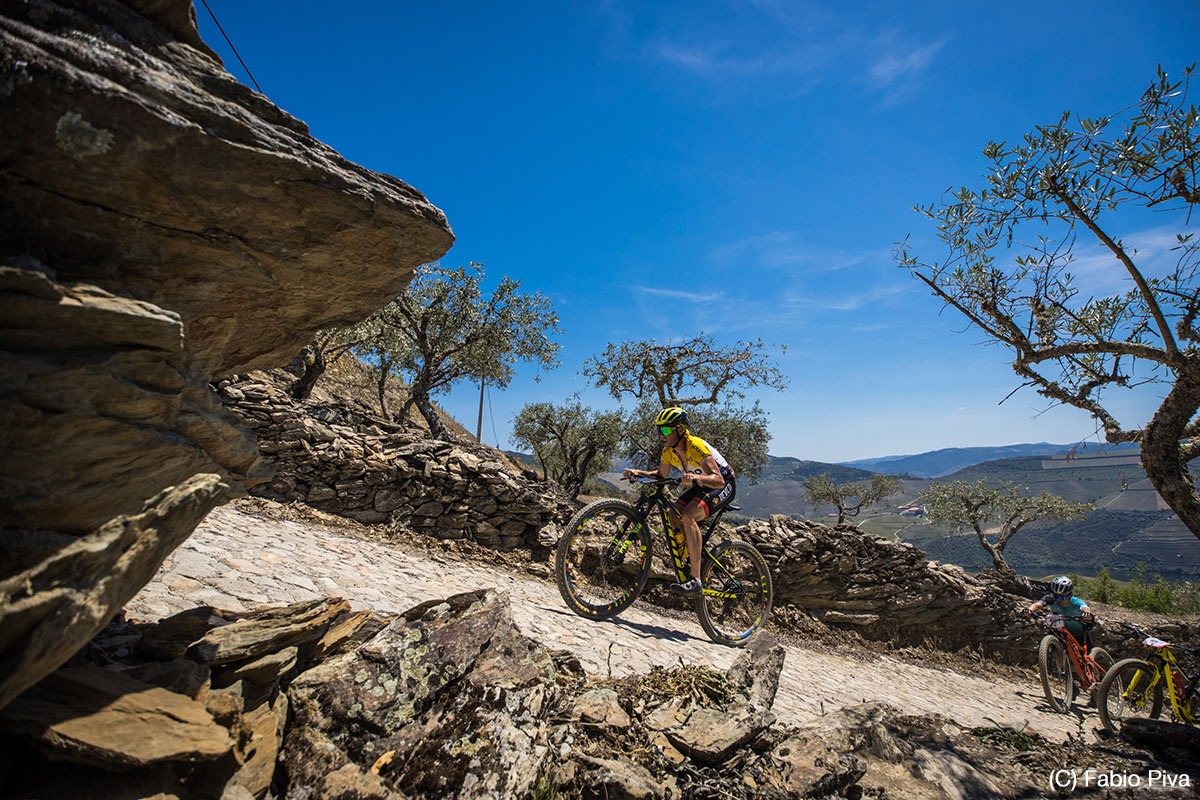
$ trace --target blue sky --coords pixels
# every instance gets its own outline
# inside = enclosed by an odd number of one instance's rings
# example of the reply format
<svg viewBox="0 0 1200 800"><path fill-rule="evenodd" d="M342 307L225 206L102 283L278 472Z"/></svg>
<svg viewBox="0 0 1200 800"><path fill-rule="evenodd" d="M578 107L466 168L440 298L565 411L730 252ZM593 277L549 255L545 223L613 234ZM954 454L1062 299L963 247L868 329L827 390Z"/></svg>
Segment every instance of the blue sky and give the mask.
<svg viewBox="0 0 1200 800"><path fill-rule="evenodd" d="M918 254L938 257L931 226L910 209L957 185L977 185L985 165L979 151L990 140L1011 140L1070 109L1089 116L1114 112L1133 102L1154 78L1156 64L1174 73L1199 58L1200 2L1024 2L707 2L328 3L207 0L268 98L309 124L312 134L366 167L403 178L445 211L458 240L442 263L484 262L491 281L506 273L550 297L561 318L561 366L535 383L527 366L506 391L492 390L483 441L507 447L509 421L524 403L581 394L596 408L616 405L577 375L584 360L614 341L651 338L663 341L704 331L724 341L758 337L788 346L779 361L791 387L756 395L772 418L772 454L835 461L966 446L1081 441L1095 426L1083 411L1051 408L1028 389L997 405L1017 385L1005 350L987 346L891 260L892 244L908 236ZM1160 220L1132 217L1120 233L1153 262L1175 232ZM438 402L474 431L479 387L462 386ZM1126 424L1141 424L1158 404L1151 393L1114 398L1114 409ZM251 83L199 2L200 32L236 77ZM1083 276L1100 290L1120 279L1096 250Z"/></svg>

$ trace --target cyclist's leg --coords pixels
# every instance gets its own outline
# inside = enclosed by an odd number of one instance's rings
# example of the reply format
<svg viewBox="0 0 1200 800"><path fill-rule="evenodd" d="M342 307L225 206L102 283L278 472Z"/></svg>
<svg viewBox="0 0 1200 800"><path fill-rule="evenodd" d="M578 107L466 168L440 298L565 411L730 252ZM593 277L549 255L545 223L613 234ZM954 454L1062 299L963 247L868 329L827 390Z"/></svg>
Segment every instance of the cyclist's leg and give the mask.
<svg viewBox="0 0 1200 800"><path fill-rule="evenodd" d="M698 497L691 500L682 510L683 525L689 554L691 577L696 580L700 579L702 551L702 538L698 523L709 515L708 505L704 497Z"/></svg>

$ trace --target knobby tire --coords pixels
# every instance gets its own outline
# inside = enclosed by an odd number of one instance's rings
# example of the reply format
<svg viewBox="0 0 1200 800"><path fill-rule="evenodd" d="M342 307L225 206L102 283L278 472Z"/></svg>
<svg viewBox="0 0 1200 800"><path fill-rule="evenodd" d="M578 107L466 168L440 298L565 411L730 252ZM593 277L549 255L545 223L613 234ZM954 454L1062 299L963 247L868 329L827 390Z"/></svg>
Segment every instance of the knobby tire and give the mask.
<svg viewBox="0 0 1200 800"><path fill-rule="evenodd" d="M699 622L707 635L717 643L733 647L743 647L755 632L765 626L773 605L773 586L769 569L763 556L751 544L736 540L726 540L711 550L712 559L705 558L701 574L705 592L696 601Z"/></svg>
<svg viewBox="0 0 1200 800"><path fill-rule="evenodd" d="M1162 711L1164 689L1162 677L1158 675L1156 666L1144 660L1136 658L1127 658L1118 662L1109 669L1101 683L1097 695L1097 708L1101 722L1107 730L1115 733L1119 732L1117 724L1131 717L1157 718Z"/></svg>
<svg viewBox="0 0 1200 800"><path fill-rule="evenodd" d="M588 619L601 620L615 616L630 606L642 592L650 572L652 537L650 526L631 504L618 499L604 499L589 504L575 514L568 524L557 546L555 564L555 577L560 593L568 607L577 614Z"/></svg>
<svg viewBox="0 0 1200 800"><path fill-rule="evenodd" d="M1038 654L1039 673L1045 696L1050 706L1055 712L1064 713L1068 711L1072 703L1074 692L1074 682L1073 667L1063 642L1054 634L1047 634L1040 642Z"/></svg>

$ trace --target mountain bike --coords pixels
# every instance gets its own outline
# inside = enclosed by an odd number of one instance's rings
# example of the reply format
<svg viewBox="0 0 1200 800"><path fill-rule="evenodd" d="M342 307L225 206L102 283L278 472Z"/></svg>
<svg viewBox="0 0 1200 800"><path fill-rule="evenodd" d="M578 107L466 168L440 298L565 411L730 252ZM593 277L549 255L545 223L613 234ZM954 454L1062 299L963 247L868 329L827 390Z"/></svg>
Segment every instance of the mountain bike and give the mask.
<svg viewBox="0 0 1200 800"><path fill-rule="evenodd" d="M651 515L656 508L658 527L672 560L678 582L683 583L691 578L684 531L671 525L674 506L666 488L679 484L678 479L649 478L638 480L644 490L635 505L620 499L602 499L585 506L573 516L557 546L555 571L558 588L569 609L586 618L602 621L623 612L641 595L651 571L654 534ZM773 587L766 561L756 548L746 542L728 539L710 548L708 542L725 510L740 510L729 504L712 515L702 536L702 594L696 596L696 611L701 627L714 642L733 647L743 646L767 621L773 602Z"/></svg>
<svg viewBox="0 0 1200 800"><path fill-rule="evenodd" d="M1117 732L1116 724L1132 717L1157 718L1162 711L1164 687L1169 700L1174 721L1196 726L1200 719L1200 702L1196 701L1195 692L1200 674L1189 677L1179 665L1173 651L1200 657L1200 650L1173 644L1149 635L1132 625L1122 622L1121 625L1142 639L1142 644L1150 651L1147 659L1127 658L1115 663L1101 683L1097 698L1100 719L1107 730Z"/></svg>
<svg viewBox="0 0 1200 800"><path fill-rule="evenodd" d="M1101 682L1108 670L1114 663L1113 657L1101 647L1088 648L1082 645L1067 628L1065 616L1058 614L1045 614L1044 623L1049 631L1040 642L1038 653L1039 674L1046 699L1053 710L1062 713L1069 712L1077 690L1090 694ZM1079 620L1085 627L1090 627L1096 623L1092 620Z"/></svg>

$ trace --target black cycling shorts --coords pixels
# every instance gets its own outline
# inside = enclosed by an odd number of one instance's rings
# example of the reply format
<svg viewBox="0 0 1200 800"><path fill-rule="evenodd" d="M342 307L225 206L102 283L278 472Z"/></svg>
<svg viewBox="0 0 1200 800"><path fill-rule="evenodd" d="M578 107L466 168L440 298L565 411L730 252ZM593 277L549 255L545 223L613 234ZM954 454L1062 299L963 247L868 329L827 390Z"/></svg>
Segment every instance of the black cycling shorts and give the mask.
<svg viewBox="0 0 1200 800"><path fill-rule="evenodd" d="M736 492L735 480L729 476L725 476L725 485L717 489L710 489L697 484L692 484L690 488L676 500L676 507L682 511L693 500L697 500L704 508L706 512L706 517L711 515L718 507L732 501Z"/></svg>

